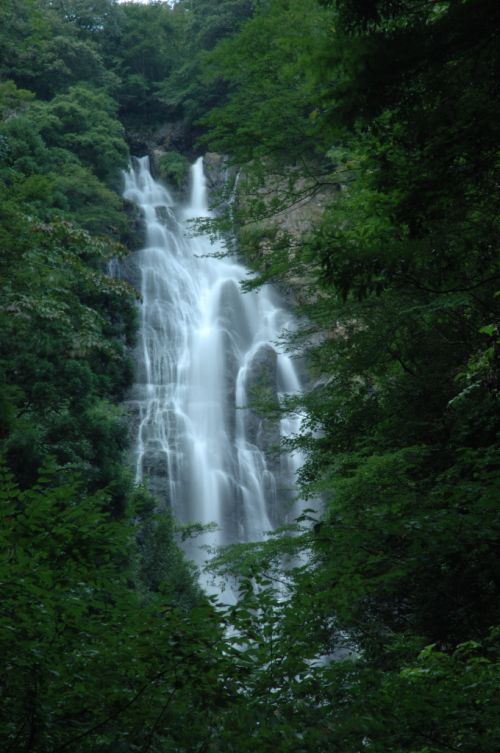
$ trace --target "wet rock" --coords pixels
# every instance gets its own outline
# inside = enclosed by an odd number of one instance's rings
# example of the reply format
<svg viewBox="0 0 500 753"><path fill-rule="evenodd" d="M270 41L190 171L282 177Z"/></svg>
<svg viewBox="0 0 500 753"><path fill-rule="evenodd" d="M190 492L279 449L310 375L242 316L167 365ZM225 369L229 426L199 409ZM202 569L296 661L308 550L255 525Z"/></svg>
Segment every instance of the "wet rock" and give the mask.
<svg viewBox="0 0 500 753"><path fill-rule="evenodd" d="M156 178L160 178L160 162L162 157L166 154L166 150L158 148L154 148L150 153L150 159L151 171L152 175Z"/></svg>
<svg viewBox="0 0 500 753"><path fill-rule="evenodd" d="M239 348L244 352L249 348L252 341L252 336L250 326L238 284L233 280L228 280L220 287L219 304L218 308L220 320L222 325L227 331L232 333Z"/></svg>
<svg viewBox="0 0 500 753"><path fill-rule="evenodd" d="M220 189L226 184L228 176L228 160L226 156L213 152L209 152L204 155L204 169L209 189Z"/></svg>
<svg viewBox="0 0 500 753"><path fill-rule="evenodd" d="M160 510L168 508L170 504L169 495L169 480L168 463L166 453L160 449L150 449L144 453L142 460L142 475L146 483L148 490L157 498Z"/></svg>
<svg viewBox="0 0 500 753"><path fill-rule="evenodd" d="M151 155L154 149L171 150L175 150L185 154L191 153L191 140L189 128L182 120L170 123L166 123L157 128L140 128L128 127L126 133L126 138L131 154L136 156Z"/></svg>
<svg viewBox="0 0 500 753"><path fill-rule="evenodd" d="M271 407L275 406L278 400L277 391L277 354L273 347L267 344L262 344L256 351L252 358L248 367L246 379L246 390L250 406L245 419L248 441L257 446L265 455L268 468L272 471L279 470L279 457L277 451L280 441L280 428L278 420L265 414L263 410L257 410L255 406L256 402L267 404Z"/></svg>
<svg viewBox="0 0 500 753"><path fill-rule="evenodd" d="M150 162L153 176L168 185L170 189L174 189L185 197L189 186L190 160L183 154L174 150L154 149L150 156Z"/></svg>
<svg viewBox="0 0 500 753"><path fill-rule="evenodd" d="M236 428L236 383L239 366L239 361L236 350L234 340L227 331L223 333L223 367L224 399L224 412L226 419L226 425L229 438L233 441L235 436Z"/></svg>
<svg viewBox="0 0 500 753"><path fill-rule="evenodd" d="M142 214L136 204L127 200L123 200L123 205L127 220L126 230L120 239L125 246L131 250L134 250L143 247L145 243L145 229Z"/></svg>
<svg viewBox="0 0 500 753"><path fill-rule="evenodd" d="M203 161L204 167L204 171L207 181L212 206L216 208L228 203L231 198L237 173L237 168L229 164L228 156L213 152L209 152L204 155Z"/></svg>
<svg viewBox="0 0 500 753"><path fill-rule="evenodd" d="M173 150L186 154L190 152L191 146L191 140L188 125L183 121L177 121L164 124L153 132L151 142L166 151Z"/></svg>

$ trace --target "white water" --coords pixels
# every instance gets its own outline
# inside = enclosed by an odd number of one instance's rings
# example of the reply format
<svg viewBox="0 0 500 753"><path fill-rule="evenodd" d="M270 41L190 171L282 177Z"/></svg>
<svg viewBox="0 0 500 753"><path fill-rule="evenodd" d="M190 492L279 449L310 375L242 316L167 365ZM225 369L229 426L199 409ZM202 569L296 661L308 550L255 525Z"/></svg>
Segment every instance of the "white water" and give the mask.
<svg viewBox="0 0 500 753"><path fill-rule="evenodd" d="M279 442L279 434L290 434L297 430L297 422L289 418L274 426L247 410L248 391L260 382L278 394L298 392L301 385L293 362L286 354L278 352L275 342L284 328L290 327L289 316L274 292L265 287L257 293L241 293L239 282L247 276L247 270L234 260L208 257L219 249L205 236L192 236L189 219L210 216L201 157L192 167L190 201L186 207L177 206L168 191L151 177L147 157L136 160L126 176L125 197L140 206L146 226L146 246L135 254L141 295L137 380L129 400L136 418L135 474L137 481L147 477L162 506L170 506L179 522L217 523L217 531L198 539L189 553L200 565L205 557L199 546L258 540L269 530L293 516L293 486L298 457L279 458L268 449Z"/></svg>

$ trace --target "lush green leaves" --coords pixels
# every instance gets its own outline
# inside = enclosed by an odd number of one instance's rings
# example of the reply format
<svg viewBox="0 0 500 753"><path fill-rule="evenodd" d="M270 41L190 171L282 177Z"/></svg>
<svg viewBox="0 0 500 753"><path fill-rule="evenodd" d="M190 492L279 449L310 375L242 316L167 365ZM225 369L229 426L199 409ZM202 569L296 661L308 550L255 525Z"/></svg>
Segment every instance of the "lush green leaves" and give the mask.
<svg viewBox="0 0 500 753"><path fill-rule="evenodd" d="M228 99L206 117L215 144L235 155L244 169L233 219L246 223L238 238L256 273L249 286L272 280L288 286L305 323L289 339L289 346L305 356L313 386L304 396L288 398L282 408L303 411L303 431L285 445L303 450L306 460L300 475L302 494L322 501L324 514L312 517L310 531L284 542L271 542L253 551L252 572L279 578L270 561L289 563L283 592L270 595L272 579L243 595L233 617L261 615L260 631L271 630L278 660L286 667L298 645L297 664L283 685L266 677L271 663L261 640L247 645L261 656L253 661L252 702L259 698L258 687L283 689L262 719L261 749L274 743L281 750L429 751L495 749L496 735L487 707L499 682L488 636L491 625L498 624L498 531L494 501L498 496L498 316L497 193L494 187L496 156L493 71L498 69L498 11L491 3L471 0L463 3L324 2L321 28L310 28L302 3L266 2L235 38L223 41L212 55L215 73L229 81ZM339 187L319 223L312 220L301 235L293 226L291 207L320 182ZM309 684L298 657L317 657L309 675L324 692L308 699ZM331 663L325 658L340 647L354 652L348 662ZM247 573L248 557L236 554L233 569ZM305 558L300 565L286 557L293 545ZM315 718L315 735L303 721ZM478 656L467 653L472 639ZM426 642L436 647L419 654Z"/></svg>
<svg viewBox="0 0 500 753"><path fill-rule="evenodd" d="M105 493L85 497L75 478L58 486L52 469L46 468L35 487L21 492L4 468L0 481L1 532L0 579L1 598L0 623L2 710L0 737L3 747L37 751L111 749L136 750L145 744L145 737L153 745L168 745L170 740L186 740L187 717L189 708L189 729L197 728L204 716L203 707L219 691L216 678L210 675L216 653L210 647L218 641L217 630L203 601L193 589L189 573L172 540L172 526L163 515L164 548L170 545L177 569L175 588L169 583L170 567L164 567L156 573L161 582L161 594L130 588L135 578L135 530L130 515L118 521L110 519ZM172 592L184 588L181 610Z"/></svg>

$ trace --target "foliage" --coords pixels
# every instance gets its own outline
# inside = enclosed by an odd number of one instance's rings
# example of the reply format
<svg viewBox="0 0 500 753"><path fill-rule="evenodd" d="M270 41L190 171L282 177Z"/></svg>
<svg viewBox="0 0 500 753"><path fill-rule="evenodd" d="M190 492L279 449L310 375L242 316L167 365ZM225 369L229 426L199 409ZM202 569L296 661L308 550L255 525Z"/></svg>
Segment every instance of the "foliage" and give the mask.
<svg viewBox="0 0 500 753"><path fill-rule="evenodd" d="M167 512L155 514L156 501L144 490L133 487L127 465L128 433L126 412L119 406L132 379L129 350L135 339L135 293L126 283L109 275L109 267L128 252L119 242L133 233L116 191L128 154L123 127L117 117L123 85L118 75L139 63L147 48L129 44L118 64L111 52L128 16L106 0L8 0L0 10L0 246L1 305L0 312L0 451L5 459L0 481L0 591L1 694L0 737L2 750L59 751L200 750L200 741L210 738L214 710L227 698L221 628L212 607L195 584L195 575L179 550L175 525ZM151 84L168 70L164 45L148 75ZM152 45L163 39L165 27L161 26Z"/></svg>
<svg viewBox="0 0 500 753"><path fill-rule="evenodd" d="M439 3L323 2L322 22L309 29L303 2L266 2L238 34L220 43L211 57L214 74L228 82L227 100L206 115L213 146L229 151L244 169L237 204L229 209L245 253L256 272L248 287L272 280L290 289L305 324L288 339L288 347L306 356L312 387L304 396L285 399L282 410L303 411L303 429L284 449L300 449L307 459L300 473L301 494L322 501L323 514L306 513L311 529L290 540L305 564L290 567L283 596L275 587L267 548L290 564L290 545L279 541L254 549L252 572L257 581L235 608L259 616L259 631L269 630L277 660L270 660L262 636L245 655L261 651L252 666L257 678L249 693L250 703L266 698L270 708L260 723L259 749L408 751L493 750L498 741L488 706L499 681L490 650L490 627L499 623L497 563L498 531L495 508L498 491L498 290L496 152L494 73L498 68L498 9L488 2ZM284 229L279 216L322 183L339 187L320 221L300 238ZM271 666L288 668L296 645L297 659L280 686L279 670L266 679ZM339 645L353 654L347 661L328 661ZM247 573L248 559L236 554L232 571ZM314 719L311 730L302 720Z"/></svg>
<svg viewBox="0 0 500 753"><path fill-rule="evenodd" d="M440 651L432 644L426 646L410 634L385 636L382 665L356 652L356 647L338 633L334 643L325 644L324 656L313 656L320 634L324 639L331 630L326 619L321 627L314 610L318 600L310 600L311 591L301 589L304 568L296 568L291 580L276 579L268 566L266 552L258 551L254 557L254 577L241 579L238 603L227 608L227 618L233 629L232 646L238 701L225 715L218 743L220 750L304 751L363 750L398 752L442 753L454 749L495 751L498 741L498 632L492 630L482 642L472 640L459 645L451 652ZM316 570L314 588L327 590L328 584L320 580ZM316 641L311 645L311 625L316 624Z"/></svg>
<svg viewBox="0 0 500 753"><path fill-rule="evenodd" d="M22 479L31 482L45 451L55 453L61 464L87 468L89 480L96 472L102 483L109 483L125 447L122 420L118 413L108 418L115 427L115 441L97 431L97 415L92 407L96 399L114 399L121 396L130 379L130 369L121 338L132 338L131 293L124 283L109 278L93 266L122 251L118 246L93 239L87 234L66 223L43 224L14 213L4 217L4 233L10 252L3 258L4 280L0 324L2 339L2 371L5 391L11 392L19 419L11 421L10 436L6 437L5 452ZM37 439L26 440L34 431Z"/></svg>
<svg viewBox="0 0 500 753"><path fill-rule="evenodd" d="M165 153L160 156L157 162L157 171L161 179L178 187L182 187L188 178L190 166L188 159L178 152L171 151Z"/></svg>
<svg viewBox="0 0 500 753"><path fill-rule="evenodd" d="M124 519L111 520L105 492L85 496L76 477L58 485L53 469L46 467L36 485L22 492L3 468L0 493L3 525L1 534L0 585L2 593L0 620L2 711L0 737L3 750L123 750L141 750L145 744L156 750L174 743L189 747L187 730L199 729L205 707L219 690L216 683L209 687L214 653L211 646L218 642L217 625L211 619L205 601L193 588L185 568L182 609L172 597L168 574L159 575L162 586L154 592L130 587L137 577L135 559L135 531L131 509ZM181 588L183 563L177 549L177 589ZM164 540L164 546L173 546L172 538Z"/></svg>
<svg viewBox="0 0 500 753"><path fill-rule="evenodd" d="M176 64L177 57L181 54L180 36L176 24L177 15L167 4L159 3L148 5L128 3L121 7L121 15L117 33L103 45L103 54L113 67L119 79L117 94L121 118L130 127L161 125L167 114L165 107L158 98L158 91L164 80L168 78Z"/></svg>
<svg viewBox="0 0 500 753"><path fill-rule="evenodd" d="M305 10L305 4L300 2L286 3L273 1L267 4L244 25L238 35L222 40L208 57L207 81L223 77L228 90L227 100L219 107L213 108L203 119L211 127L209 139L215 148L223 152L228 151L238 164L252 159L257 160L265 158L267 170L274 156L280 166L289 165L304 158L312 148L310 121L310 103L314 93L311 78L301 66L304 56L323 42L325 36L323 28L326 14L316 7ZM276 34L281 24L286 24L286 34Z"/></svg>
<svg viewBox="0 0 500 753"><path fill-rule="evenodd" d="M206 64L206 52L212 50L221 38L232 35L246 19L251 16L255 4L254 0L220 0L216 3L205 0L181 0L174 7L174 16L178 25L178 34L182 44L176 64L170 76L163 81L158 91L159 98L166 105L171 116L185 120L193 132L195 121L206 113L208 109L218 103L225 91L222 81L211 79L207 81L205 74Z"/></svg>
<svg viewBox="0 0 500 753"><path fill-rule="evenodd" d="M69 86L84 81L100 87L113 84L113 78L108 73L93 40L79 38L77 29L66 17L54 12L55 4L51 2L38 2L38 0L5 0L0 11L0 76L11 79L19 86L34 92L43 99L48 99Z"/></svg>
<svg viewBox="0 0 500 753"><path fill-rule="evenodd" d="M115 118L116 103L102 91L96 91L84 86L76 86L69 89L66 93L57 95L47 105L39 105L34 112L34 120L38 126L40 135L48 146L65 149L78 157L85 165L90 166L100 180L108 182L118 175L120 168L125 168L128 151L123 139L123 127Z"/></svg>

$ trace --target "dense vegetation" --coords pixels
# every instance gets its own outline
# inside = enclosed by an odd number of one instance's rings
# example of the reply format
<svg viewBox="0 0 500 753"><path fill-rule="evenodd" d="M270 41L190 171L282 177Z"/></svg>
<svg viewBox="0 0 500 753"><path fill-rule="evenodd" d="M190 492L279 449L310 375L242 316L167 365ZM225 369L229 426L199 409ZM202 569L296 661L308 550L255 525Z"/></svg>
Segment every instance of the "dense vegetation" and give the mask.
<svg viewBox="0 0 500 753"><path fill-rule="evenodd" d="M0 747L2 751L111 750L145 750L159 739L166 745L188 741L211 691L201 679L212 661L205 647L219 640L218 628L176 544L174 526L168 512L155 513L155 500L132 484L126 462L127 440L126 418L120 405L133 374L129 351L135 332L135 292L107 274L108 265L128 252L123 244L132 240L132 229L118 193L128 156L124 127L116 113L128 105L122 99L122 80L106 60L103 44L113 41L121 15L108 2L67 3L9 0L0 7L0 236L1 240L0 367L0 500L2 525L0 551ZM135 48L129 43L125 52L132 57ZM128 57L115 68L127 69ZM183 723L188 709L191 728Z"/></svg>
<svg viewBox="0 0 500 753"><path fill-rule="evenodd" d="M0 200L1 232L0 374L2 547L0 557L0 741L5 751L158 751L249 751L372 753L492 753L499 748L498 591L499 408L498 107L500 10L493 0L183 0L174 5L117 5L107 0L5 0L0 9ZM206 142L243 168L237 200L217 223L224 232L231 227L253 272L250 286L275 282L289 291L303 325L287 339L289 347L307 359L311 388L280 407L304 414L303 432L288 443L305 453L300 492L313 501L292 531L277 532L268 542L222 551L213 568L239 576L239 603L219 612L199 593L174 541L174 526L167 513L154 513L154 501L127 478L125 421L119 406L132 377L128 349L134 338L134 291L106 274L107 265L133 243L131 224L117 193L130 142L145 140L164 125L181 131L185 150ZM291 207L326 190L331 196L319 219L299 236L279 221Z"/></svg>

